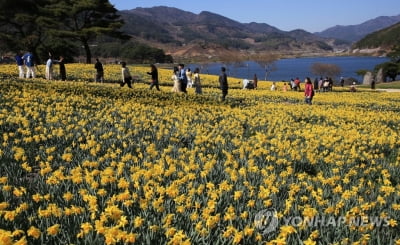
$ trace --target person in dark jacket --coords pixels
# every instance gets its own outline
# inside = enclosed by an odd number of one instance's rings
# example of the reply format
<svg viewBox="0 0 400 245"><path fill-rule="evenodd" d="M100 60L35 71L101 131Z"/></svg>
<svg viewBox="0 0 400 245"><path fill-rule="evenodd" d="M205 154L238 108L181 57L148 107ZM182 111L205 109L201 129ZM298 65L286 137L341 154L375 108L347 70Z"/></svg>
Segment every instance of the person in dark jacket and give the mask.
<svg viewBox="0 0 400 245"><path fill-rule="evenodd" d="M59 66L59 71L61 80L64 81L66 80L66 70L65 66L64 57L62 56L60 56L60 58L58 62Z"/></svg>
<svg viewBox="0 0 400 245"><path fill-rule="evenodd" d="M223 67L221 69L221 74L219 76L220 89L222 90L222 101L224 101L228 92L228 82L226 73L226 69L227 68Z"/></svg>
<svg viewBox="0 0 400 245"><path fill-rule="evenodd" d="M186 73L184 69L184 64L179 64L178 67L178 78L181 86L181 90L183 93L187 93L187 78Z"/></svg>
<svg viewBox="0 0 400 245"><path fill-rule="evenodd" d="M104 80L104 71L102 63L100 62L98 58L97 57L96 62L94 67L96 70L96 74L95 81L98 82L103 82Z"/></svg>
<svg viewBox="0 0 400 245"><path fill-rule="evenodd" d="M255 73L253 79L254 89L257 89L258 81L257 73L256 75Z"/></svg>
<svg viewBox="0 0 400 245"><path fill-rule="evenodd" d="M314 81L313 87L314 89L318 89L319 85L319 79L316 77Z"/></svg>
<svg viewBox="0 0 400 245"><path fill-rule="evenodd" d="M151 64L150 67L151 67L151 71L146 73L150 75L151 75L151 81L150 90L155 86L158 91L160 91L159 84L158 75L158 71L155 65L153 64Z"/></svg>

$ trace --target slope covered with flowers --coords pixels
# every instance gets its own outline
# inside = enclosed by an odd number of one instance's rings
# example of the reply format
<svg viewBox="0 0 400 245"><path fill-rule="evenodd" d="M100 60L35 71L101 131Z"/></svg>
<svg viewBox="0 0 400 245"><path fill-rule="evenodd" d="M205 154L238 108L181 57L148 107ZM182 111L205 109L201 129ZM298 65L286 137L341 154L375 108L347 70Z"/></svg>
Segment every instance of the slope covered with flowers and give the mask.
<svg viewBox="0 0 400 245"><path fill-rule="evenodd" d="M113 84L85 83L94 76L89 66L69 65L67 72L79 78L72 82L14 79L15 67L2 66L0 86L0 244L300 244L400 244L398 222L400 211L400 125L400 96L395 93L381 93L366 91L351 93L341 91L316 95L314 105L304 105L302 92L268 91L269 83L262 81L259 90L249 91L231 88L226 102L220 102L216 78L204 75L204 95L195 95L191 89L187 95L171 93L170 70L161 70L162 91L149 91L147 84L137 83L132 90ZM387 222L380 225L356 225L346 221L340 225L322 225L308 226L304 223L288 224L282 222L288 217L312 218L317 216L344 217L347 221L354 217L380 217ZM277 211L280 226L266 234L255 222L256 214L263 210L272 208ZM119 80L119 66L108 66L109 74ZM145 80L148 67L130 69Z"/></svg>

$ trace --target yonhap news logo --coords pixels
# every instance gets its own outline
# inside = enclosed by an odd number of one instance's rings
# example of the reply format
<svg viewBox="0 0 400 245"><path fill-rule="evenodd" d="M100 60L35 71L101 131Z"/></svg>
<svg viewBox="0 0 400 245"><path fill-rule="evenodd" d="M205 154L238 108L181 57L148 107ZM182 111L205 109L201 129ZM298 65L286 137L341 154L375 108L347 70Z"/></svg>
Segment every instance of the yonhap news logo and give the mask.
<svg viewBox="0 0 400 245"><path fill-rule="evenodd" d="M276 230L279 224L279 222L276 209L271 208L273 209L265 209L258 212L255 216L254 221L255 227L265 235Z"/></svg>
<svg viewBox="0 0 400 245"><path fill-rule="evenodd" d="M264 209L256 213L254 220L254 224L256 229L260 231L264 235L276 231L280 225L285 226L289 226L298 227L302 226L315 227L325 227L329 226L333 227L346 226L360 227L364 226L381 227L386 227L390 226L390 217L370 216L334 216L316 215L312 217L294 216L284 216L278 219L278 212L273 208L269 209Z"/></svg>

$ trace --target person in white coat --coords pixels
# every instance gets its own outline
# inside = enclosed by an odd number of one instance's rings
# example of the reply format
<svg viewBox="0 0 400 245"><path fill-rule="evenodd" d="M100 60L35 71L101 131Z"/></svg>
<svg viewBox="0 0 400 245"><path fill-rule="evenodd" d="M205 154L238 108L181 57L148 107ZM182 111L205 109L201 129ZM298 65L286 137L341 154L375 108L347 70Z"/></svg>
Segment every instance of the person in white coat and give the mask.
<svg viewBox="0 0 400 245"><path fill-rule="evenodd" d="M179 71L178 67L174 67L173 70L173 74L171 78L173 81L174 82L173 87L171 91L174 92L181 92L181 86L179 78Z"/></svg>
<svg viewBox="0 0 400 245"><path fill-rule="evenodd" d="M132 77L130 73L129 69L126 65L126 62L121 62L121 66L122 66L121 70L122 76L122 82L120 84L121 88L122 86L123 88L126 83L129 88L132 88Z"/></svg>
<svg viewBox="0 0 400 245"><path fill-rule="evenodd" d="M45 76L47 80L53 80L53 61L50 55L46 63L46 65Z"/></svg>

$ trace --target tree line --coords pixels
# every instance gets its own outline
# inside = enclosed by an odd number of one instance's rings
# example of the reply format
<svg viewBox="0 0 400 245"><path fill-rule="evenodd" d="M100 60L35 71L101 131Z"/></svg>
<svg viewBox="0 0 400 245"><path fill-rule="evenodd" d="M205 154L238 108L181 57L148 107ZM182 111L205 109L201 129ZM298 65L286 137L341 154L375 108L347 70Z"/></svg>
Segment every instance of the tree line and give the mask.
<svg viewBox="0 0 400 245"><path fill-rule="evenodd" d="M113 5L107 0L0 0L0 52L13 52L28 51L32 52L39 62L47 58L49 54L56 55L61 55L72 61L74 57L81 55L86 56L86 63L92 63L93 52L105 58L107 54L123 58L128 58L132 61L139 62L171 62L172 57L165 55L163 50L157 49L130 41L131 37L120 30L125 23Z"/></svg>

